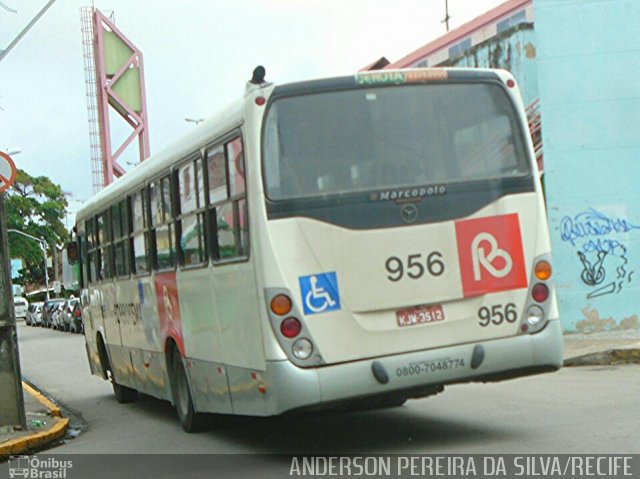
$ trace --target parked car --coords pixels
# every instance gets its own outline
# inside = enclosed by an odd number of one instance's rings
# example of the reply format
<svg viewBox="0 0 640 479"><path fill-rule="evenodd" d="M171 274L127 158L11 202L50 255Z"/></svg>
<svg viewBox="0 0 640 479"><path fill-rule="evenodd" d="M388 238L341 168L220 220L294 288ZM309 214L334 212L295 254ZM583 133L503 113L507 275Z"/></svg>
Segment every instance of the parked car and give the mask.
<svg viewBox="0 0 640 479"><path fill-rule="evenodd" d="M34 303L30 303L27 309L27 314L25 318L25 324L28 325L32 325L32 313L35 309L36 308L36 304Z"/></svg>
<svg viewBox="0 0 640 479"><path fill-rule="evenodd" d="M29 304L27 300L23 297L19 296L14 296L14 308L16 320L21 318L26 320L28 309Z"/></svg>
<svg viewBox="0 0 640 479"><path fill-rule="evenodd" d="M52 328L59 331L64 331L64 324L63 320L65 313L65 306L66 300L58 304L54 310L52 314Z"/></svg>
<svg viewBox="0 0 640 479"><path fill-rule="evenodd" d="M39 305L36 312L33 316L34 321L33 325L36 326L42 326L42 320L44 309L44 302L39 302L38 305Z"/></svg>
<svg viewBox="0 0 640 479"><path fill-rule="evenodd" d="M29 305L28 310L27 316L25 321L27 325L36 326L41 324L42 316L42 308L44 304L43 302L34 302Z"/></svg>
<svg viewBox="0 0 640 479"><path fill-rule="evenodd" d="M45 327L51 328L53 324L53 315L60 305L64 303L65 299L52 299L45 302L43 307L42 320L42 326Z"/></svg>
<svg viewBox="0 0 640 479"><path fill-rule="evenodd" d="M79 299L72 297L65 301L63 306L63 310L59 317L60 326L59 329L67 332L71 331L75 332L74 317L73 317L75 306L79 303ZM71 328L73 324L74 328Z"/></svg>
<svg viewBox="0 0 640 479"><path fill-rule="evenodd" d="M83 333L82 311L82 307L79 299L74 299L71 307L70 318L70 329L72 333Z"/></svg>

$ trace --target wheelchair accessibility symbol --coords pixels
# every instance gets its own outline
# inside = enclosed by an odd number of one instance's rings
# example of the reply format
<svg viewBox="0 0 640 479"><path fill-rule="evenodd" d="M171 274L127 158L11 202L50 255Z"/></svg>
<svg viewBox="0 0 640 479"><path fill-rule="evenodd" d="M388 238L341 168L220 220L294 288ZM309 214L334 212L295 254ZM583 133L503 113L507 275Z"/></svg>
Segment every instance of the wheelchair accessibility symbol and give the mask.
<svg viewBox="0 0 640 479"><path fill-rule="evenodd" d="M304 313L308 315L332 311L341 309L337 279L336 272L299 277L299 282L302 296Z"/></svg>

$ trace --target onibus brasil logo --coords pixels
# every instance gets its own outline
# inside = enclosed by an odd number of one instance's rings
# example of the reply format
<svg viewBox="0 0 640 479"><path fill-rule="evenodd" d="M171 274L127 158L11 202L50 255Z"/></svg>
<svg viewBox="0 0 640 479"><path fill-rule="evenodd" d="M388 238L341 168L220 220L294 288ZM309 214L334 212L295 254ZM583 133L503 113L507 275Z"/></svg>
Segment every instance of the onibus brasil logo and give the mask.
<svg viewBox="0 0 640 479"><path fill-rule="evenodd" d="M45 459L41 459L36 456L31 457L24 455L20 456L12 456L9 460L9 478L16 478L49 479L63 479L67 478L67 470L73 467L71 460L62 460L52 457L48 457Z"/></svg>

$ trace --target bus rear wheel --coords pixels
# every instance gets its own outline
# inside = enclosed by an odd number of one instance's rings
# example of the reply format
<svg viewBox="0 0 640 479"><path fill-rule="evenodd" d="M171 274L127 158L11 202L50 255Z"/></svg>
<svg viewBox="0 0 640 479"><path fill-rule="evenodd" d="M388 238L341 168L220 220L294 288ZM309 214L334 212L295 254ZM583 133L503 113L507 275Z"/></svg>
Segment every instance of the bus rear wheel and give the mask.
<svg viewBox="0 0 640 479"><path fill-rule="evenodd" d="M134 402L137 398L138 394L137 390L121 385L117 383L112 379L112 384L115 398L117 402L122 404L127 403Z"/></svg>
<svg viewBox="0 0 640 479"><path fill-rule="evenodd" d="M116 401L120 404L134 402L137 398L138 394L137 390L121 385L115 381L104 342L101 336L99 336L98 343L98 350L100 361L103 371L103 375L105 379L109 379L111 381Z"/></svg>
<svg viewBox="0 0 640 479"><path fill-rule="evenodd" d="M192 398L184 365L181 357L178 351L174 350L172 357L172 373L171 382L174 406L179 420L184 431L189 433L201 431L205 425L205 415L195 412Z"/></svg>

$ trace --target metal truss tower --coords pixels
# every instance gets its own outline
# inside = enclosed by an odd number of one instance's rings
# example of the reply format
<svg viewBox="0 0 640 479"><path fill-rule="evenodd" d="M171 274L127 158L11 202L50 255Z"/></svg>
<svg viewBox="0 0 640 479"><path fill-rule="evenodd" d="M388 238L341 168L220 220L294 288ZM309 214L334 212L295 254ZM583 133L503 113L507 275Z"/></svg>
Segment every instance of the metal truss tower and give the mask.
<svg viewBox="0 0 640 479"><path fill-rule="evenodd" d="M81 11L85 75L94 193L111 183L126 172L117 160L134 140L138 139L139 161L144 161L149 155L149 140L144 80L143 56L141 51L116 27L113 18L109 18L93 7L83 7ZM133 130L121 144L113 145L111 136L110 113L113 109Z"/></svg>

